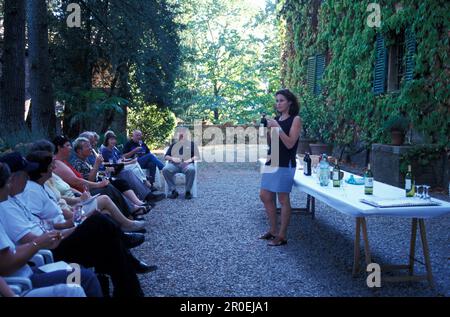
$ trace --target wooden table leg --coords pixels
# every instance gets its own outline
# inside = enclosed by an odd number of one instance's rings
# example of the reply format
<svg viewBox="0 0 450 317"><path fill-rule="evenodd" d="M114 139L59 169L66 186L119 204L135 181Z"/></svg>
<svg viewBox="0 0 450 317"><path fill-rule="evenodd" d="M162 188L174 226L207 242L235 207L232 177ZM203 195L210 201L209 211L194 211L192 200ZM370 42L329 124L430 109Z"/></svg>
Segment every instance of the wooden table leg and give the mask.
<svg viewBox="0 0 450 317"><path fill-rule="evenodd" d="M315 197L311 196L311 205L312 219L315 219Z"/></svg>
<svg viewBox="0 0 450 317"><path fill-rule="evenodd" d="M371 255L369 243L367 229L366 220L363 216L361 219L362 232L364 241L364 245L365 257L366 265L368 265L371 263L372 263Z"/></svg>
<svg viewBox="0 0 450 317"><path fill-rule="evenodd" d="M354 251L353 270L353 276L355 276L359 273L360 257L360 228L361 218L356 217L356 222L355 234L354 247Z"/></svg>
<svg viewBox="0 0 450 317"><path fill-rule="evenodd" d="M419 225L424 256L427 273L427 279L431 288L434 288L434 283L432 273L431 263L429 253L429 249L427 240L426 235L426 231L425 226L424 219L419 219Z"/></svg>
<svg viewBox="0 0 450 317"><path fill-rule="evenodd" d="M409 265L409 275L412 276L414 272L415 251L416 242L417 228L417 218L413 218L412 221L411 237L410 246Z"/></svg>

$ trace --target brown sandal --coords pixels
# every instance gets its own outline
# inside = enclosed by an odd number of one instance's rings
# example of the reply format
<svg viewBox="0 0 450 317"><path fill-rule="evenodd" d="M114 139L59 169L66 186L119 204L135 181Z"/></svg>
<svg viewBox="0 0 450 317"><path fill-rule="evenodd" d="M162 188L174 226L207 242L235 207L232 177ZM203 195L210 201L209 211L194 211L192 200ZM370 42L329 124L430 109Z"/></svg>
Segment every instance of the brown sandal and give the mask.
<svg viewBox="0 0 450 317"><path fill-rule="evenodd" d="M258 238L259 239L268 240L272 240L276 238L277 237L273 235L269 232L266 233Z"/></svg>

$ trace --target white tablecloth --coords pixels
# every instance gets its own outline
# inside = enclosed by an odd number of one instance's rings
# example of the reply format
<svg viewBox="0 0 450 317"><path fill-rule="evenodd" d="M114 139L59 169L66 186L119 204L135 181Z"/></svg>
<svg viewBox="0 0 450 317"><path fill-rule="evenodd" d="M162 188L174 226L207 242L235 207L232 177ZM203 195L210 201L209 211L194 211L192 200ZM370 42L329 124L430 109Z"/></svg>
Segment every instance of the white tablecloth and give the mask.
<svg viewBox="0 0 450 317"><path fill-rule="evenodd" d="M378 208L359 201L364 198L372 198L393 199L406 197L404 189L399 188L375 181L373 190L374 194L372 196L364 194L364 185L353 185L343 182L343 186L338 188L333 188L331 180L327 187L320 186L316 177L312 176L305 176L302 170L297 170L295 176L295 185L302 191L313 196L339 211L355 217L363 217L376 215L406 217L413 218L430 218L443 215L450 213L450 203L432 198L432 200L440 203L440 206L401 207ZM344 181L352 174L345 172Z"/></svg>
<svg viewBox="0 0 450 317"><path fill-rule="evenodd" d="M327 187L319 186L316 176L305 176L302 170L297 169L294 180L296 188L322 201L331 207L343 213L356 217L363 217L379 215L384 216L392 216L414 218L430 218L444 215L450 213L450 203L432 198L435 201L440 202L440 206L403 207L379 208L360 202L362 198L375 198L392 199L405 197L405 193L404 189L399 188L375 181L374 182L374 193L372 196L364 194L364 185L351 185L344 182L342 187L334 188L331 181ZM344 179L348 179L351 173L345 172ZM259 163L263 165L266 159L260 159ZM355 175L353 177L361 177Z"/></svg>

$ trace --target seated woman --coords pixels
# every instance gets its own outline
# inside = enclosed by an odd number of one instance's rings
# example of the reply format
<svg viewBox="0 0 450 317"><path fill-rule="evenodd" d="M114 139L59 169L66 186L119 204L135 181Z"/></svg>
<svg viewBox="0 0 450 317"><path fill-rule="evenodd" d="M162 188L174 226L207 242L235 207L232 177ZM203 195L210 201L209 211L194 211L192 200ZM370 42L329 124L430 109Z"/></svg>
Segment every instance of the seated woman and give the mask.
<svg viewBox="0 0 450 317"><path fill-rule="evenodd" d="M100 149L101 154L105 162L114 163L124 163L124 169L132 171L142 182L149 186L146 176L144 172L138 163L136 158L125 158L118 148L116 147L117 141L116 136L113 131L106 131L104 141Z"/></svg>
<svg viewBox="0 0 450 317"><path fill-rule="evenodd" d="M69 263L79 263L87 267L94 267L96 273L107 274L111 277L114 288L113 296L144 296L136 274L149 272L157 269L136 259L127 248L133 241L129 240L130 236L125 234L107 217L99 213L96 213L86 219L77 227L51 233L54 244L47 247L52 250L56 261L65 261ZM0 203L0 220L8 237L16 244L32 244L38 238L47 234L46 230L42 226L40 219L33 214L28 206L29 201L25 201L21 195L28 179L27 169L22 162L25 161L17 152L0 157L0 162L6 163L12 170L12 174L8 177L10 185L0 190L6 199ZM42 155L35 153L37 164L28 172L32 172L38 169L47 170L48 166L43 169L43 162L48 161L49 153L43 151ZM51 199L48 197L37 197L33 199Z"/></svg>
<svg viewBox="0 0 450 317"><path fill-rule="evenodd" d="M72 208L66 209L65 214L58 203L61 199L55 193L46 182L51 179L54 164L52 154L49 152L38 151L30 153L27 157L28 161L33 162L39 162L42 166L34 172L29 172L29 179L22 195L23 199L28 202L28 206L32 212L42 220L54 222L54 229L60 230L74 227ZM90 194L86 191L80 198L80 204L84 209L86 213L86 217L88 217L98 210L104 214L110 215L119 225L123 231L135 231L143 229L146 224L142 221L132 221L126 218L114 205L110 205L110 210L104 209L106 203L111 201L107 196L103 195L104 198L92 199L92 203L83 205L83 200L86 201L90 198ZM38 199L41 197L45 199Z"/></svg>
<svg viewBox="0 0 450 317"><path fill-rule="evenodd" d="M7 277L22 277L29 278L35 288L50 286L67 282L67 278L72 272L64 270L47 273L42 272L36 268L32 269L27 263L40 249L53 249L58 243L59 234L55 231L47 232L32 238L26 243L16 246L6 231L5 222L7 226L14 227L13 221L6 216L1 207L8 198L17 185L21 185L19 182L11 184L11 172L9 166L4 163L0 163L0 275ZM102 296L101 288L96 276L91 270L81 269L81 285L87 296L98 297ZM32 168L26 162L19 161L20 155L17 155L14 168ZM26 231L20 231L20 235L26 234Z"/></svg>
<svg viewBox="0 0 450 317"><path fill-rule="evenodd" d="M144 197L148 201L158 201L164 198L163 193L155 194L151 193L151 184L147 181L146 176L136 159L125 160L121 152L116 148L117 138L113 131L106 131L104 142L101 148L101 153L105 162L118 163L124 164L124 168L117 176L122 179L127 181L130 185L140 197ZM144 186L145 183L148 186Z"/></svg>
<svg viewBox="0 0 450 317"><path fill-rule="evenodd" d="M45 190L53 197L52 201L56 201L61 211L57 210L51 206L48 208L35 208L38 209L43 209L56 210L54 216L57 217L62 211L63 216L66 221L65 227L58 223L58 228L65 228L73 226L72 220L73 218L73 212L72 207L82 204L85 212L89 214L97 210L112 217L120 226L123 231L136 231L144 229L145 223L141 221L132 221L125 217L123 215L111 199L105 195L101 195L96 198L92 199L90 193L86 191L82 193L72 188L57 175L53 172L51 176L44 184ZM52 143L46 140L41 140L34 143L29 152L46 151L50 153L54 153L54 147ZM30 190L30 197L38 193ZM25 195L30 184L27 183L26 191L21 195Z"/></svg>
<svg viewBox="0 0 450 317"><path fill-rule="evenodd" d="M72 146L70 140L61 136L57 136L53 142L55 149L55 164L54 173L61 177L68 184L79 192L84 192L87 187L92 195L99 194L103 194L108 196L125 216L129 218L147 213L152 208L149 206L135 204L124 197L119 189L109 183L109 180L105 179L99 182L87 180L67 161L71 154ZM130 190L125 185L121 189L125 191Z"/></svg>

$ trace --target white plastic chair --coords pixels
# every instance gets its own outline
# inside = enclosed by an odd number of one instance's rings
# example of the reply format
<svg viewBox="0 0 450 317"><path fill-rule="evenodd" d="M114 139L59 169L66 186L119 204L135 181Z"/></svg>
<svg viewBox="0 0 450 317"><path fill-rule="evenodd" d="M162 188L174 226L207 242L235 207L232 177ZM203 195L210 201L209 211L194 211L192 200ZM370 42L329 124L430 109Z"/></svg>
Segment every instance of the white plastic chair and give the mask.
<svg viewBox="0 0 450 317"><path fill-rule="evenodd" d="M32 283L30 279L25 277L3 277L3 278L8 285L15 294L20 296L21 295L25 292L26 292L32 289Z"/></svg>
<svg viewBox="0 0 450 317"><path fill-rule="evenodd" d="M194 198L198 197L197 183L198 165L196 160L194 163L194 166L196 171L193 184L191 193ZM164 177L161 178L164 179L164 192L167 199L169 192L168 194L169 188L168 190L168 185ZM182 177L184 178L184 182L186 181L185 176L186 175L182 173L178 173L176 174L175 175L175 184L176 182L176 178L178 177ZM168 149L168 147L167 146L164 150L164 153L166 153ZM166 165L168 161L165 161ZM158 174L158 169L156 174Z"/></svg>
<svg viewBox="0 0 450 317"><path fill-rule="evenodd" d="M19 296L33 288L31 280L29 278L21 277L4 277L4 279L13 292ZM41 249L28 261L38 267L48 264L53 263L54 261L53 255L51 251L46 249Z"/></svg>

